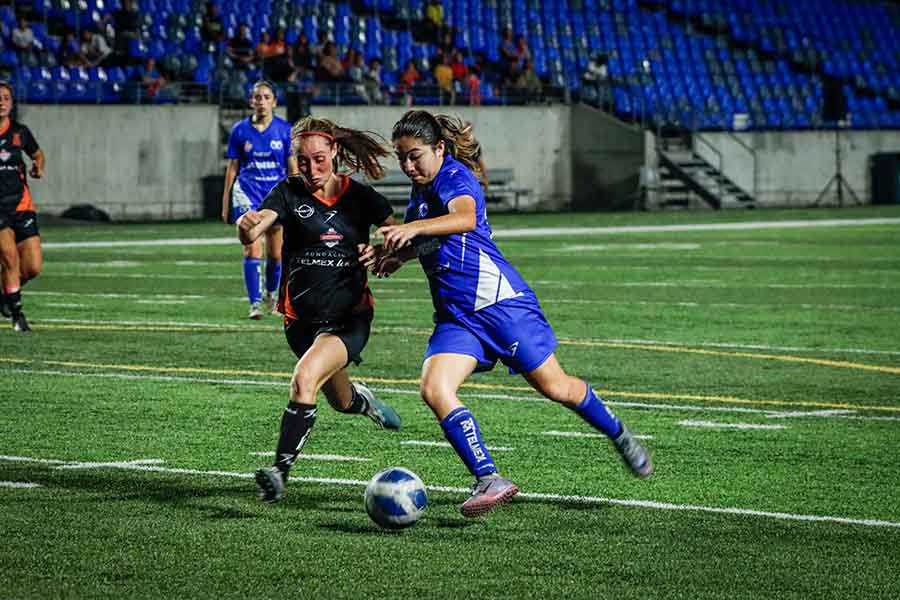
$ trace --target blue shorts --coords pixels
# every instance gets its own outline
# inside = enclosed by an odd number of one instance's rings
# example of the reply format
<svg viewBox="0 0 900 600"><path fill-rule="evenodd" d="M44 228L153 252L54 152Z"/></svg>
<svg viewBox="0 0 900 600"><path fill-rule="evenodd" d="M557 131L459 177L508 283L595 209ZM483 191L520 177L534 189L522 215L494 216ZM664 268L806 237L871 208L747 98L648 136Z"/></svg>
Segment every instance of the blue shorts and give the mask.
<svg viewBox="0 0 900 600"><path fill-rule="evenodd" d="M529 373L543 364L554 352L558 344L557 340L534 295L528 294L523 296L506 300L464 316L438 322L429 340L424 359L436 354L447 353L470 355L478 361L476 372L490 371L499 360L509 368L510 374Z"/></svg>

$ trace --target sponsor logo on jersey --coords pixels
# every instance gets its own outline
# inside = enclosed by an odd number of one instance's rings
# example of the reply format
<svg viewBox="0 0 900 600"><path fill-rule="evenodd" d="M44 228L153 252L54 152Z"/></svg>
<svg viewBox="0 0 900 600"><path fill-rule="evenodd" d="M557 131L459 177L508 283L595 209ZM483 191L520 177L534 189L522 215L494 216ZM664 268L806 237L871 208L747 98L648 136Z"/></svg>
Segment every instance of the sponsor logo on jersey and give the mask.
<svg viewBox="0 0 900 600"><path fill-rule="evenodd" d="M344 239L344 236L338 232L333 228L329 228L326 232L320 235L320 240L324 242L326 246L330 248L334 247L340 243L340 241Z"/></svg>
<svg viewBox="0 0 900 600"><path fill-rule="evenodd" d="M253 146L252 142L248 141L247 140L244 144L244 152L248 153L252 150Z"/></svg>
<svg viewBox="0 0 900 600"><path fill-rule="evenodd" d="M1 160L5 162L13 155L11 153L4 149L0 151L0 160Z"/></svg>
<svg viewBox="0 0 900 600"><path fill-rule="evenodd" d="M21 138L19 133L14 133L12 137L11 145L17 147L22 145Z"/></svg>
<svg viewBox="0 0 900 600"><path fill-rule="evenodd" d="M428 214L428 207L427 203L424 202L419 204L418 212L419 218L425 218Z"/></svg>
<svg viewBox="0 0 900 600"><path fill-rule="evenodd" d="M310 217L314 214L314 210L311 206L306 204L302 204L294 210L295 214L302 219L306 219Z"/></svg>
<svg viewBox="0 0 900 600"><path fill-rule="evenodd" d="M270 148L275 151L282 151L284 146L282 140L271 140L270 143Z"/></svg>
<svg viewBox="0 0 900 600"><path fill-rule="evenodd" d="M324 217L324 221L327 223L333 218L337 215L337 211L332 210L325 213Z"/></svg>
<svg viewBox="0 0 900 600"><path fill-rule="evenodd" d="M516 342L515 342L509 346L508 351L510 352L510 356L513 357L517 354L516 353L519 343L517 340Z"/></svg>

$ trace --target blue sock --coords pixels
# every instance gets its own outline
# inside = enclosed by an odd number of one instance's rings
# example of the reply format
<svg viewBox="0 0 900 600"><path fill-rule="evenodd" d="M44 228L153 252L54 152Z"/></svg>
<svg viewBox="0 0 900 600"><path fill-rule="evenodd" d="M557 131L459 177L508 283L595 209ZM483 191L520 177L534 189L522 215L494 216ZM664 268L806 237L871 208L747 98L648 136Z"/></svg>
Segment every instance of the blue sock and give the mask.
<svg viewBox="0 0 900 600"><path fill-rule="evenodd" d="M244 277L248 298L251 304L257 303L261 302L262 296L260 288L260 268L261 260L257 258L244 257L243 267Z"/></svg>
<svg viewBox="0 0 900 600"><path fill-rule="evenodd" d="M446 438L463 461L468 469L476 478L492 473L497 470L489 453L483 442L480 430L474 417L466 407L460 407L446 416L440 423Z"/></svg>
<svg viewBox="0 0 900 600"><path fill-rule="evenodd" d="M595 393L588 382L584 381L587 387L587 391L584 400L572 409L577 413L587 422L596 429L602 432L611 438L617 437L622 432L622 424L609 410L603 402Z"/></svg>
<svg viewBox="0 0 900 600"><path fill-rule="evenodd" d="M279 286L281 275L281 261L268 258L266 262L266 290L271 295L275 295Z"/></svg>

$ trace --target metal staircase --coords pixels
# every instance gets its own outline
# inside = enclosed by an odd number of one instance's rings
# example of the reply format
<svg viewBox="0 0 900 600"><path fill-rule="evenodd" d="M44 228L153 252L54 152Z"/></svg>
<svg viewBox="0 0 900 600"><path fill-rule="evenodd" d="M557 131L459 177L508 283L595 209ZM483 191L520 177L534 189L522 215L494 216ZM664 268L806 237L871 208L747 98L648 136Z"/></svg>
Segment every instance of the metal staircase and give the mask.
<svg viewBox="0 0 900 600"><path fill-rule="evenodd" d="M691 208L705 205L716 209L729 208L754 208L754 199L750 194L740 188L717 168L700 156L693 147L694 138L683 136L658 138L657 151L659 162L659 208Z"/></svg>

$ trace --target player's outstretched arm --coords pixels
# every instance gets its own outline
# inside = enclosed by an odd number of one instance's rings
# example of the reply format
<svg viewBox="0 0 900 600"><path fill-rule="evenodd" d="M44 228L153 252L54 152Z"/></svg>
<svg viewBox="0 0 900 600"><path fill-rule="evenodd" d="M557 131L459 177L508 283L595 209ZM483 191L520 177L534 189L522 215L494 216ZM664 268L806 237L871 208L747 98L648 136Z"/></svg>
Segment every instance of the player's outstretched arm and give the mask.
<svg viewBox="0 0 900 600"><path fill-rule="evenodd" d="M433 218L413 221L400 225L390 225L379 227L376 231L376 235L384 236L384 246L389 251L394 251L407 246L413 238L419 235L441 236L471 231L475 228L477 221L475 198L464 194L453 199L447 204L448 214Z"/></svg>
<svg viewBox="0 0 900 600"><path fill-rule="evenodd" d="M259 212L252 210L247 212L239 218L236 224L240 241L245 245L251 244L268 230L277 221L277 213L269 209L263 209Z"/></svg>

